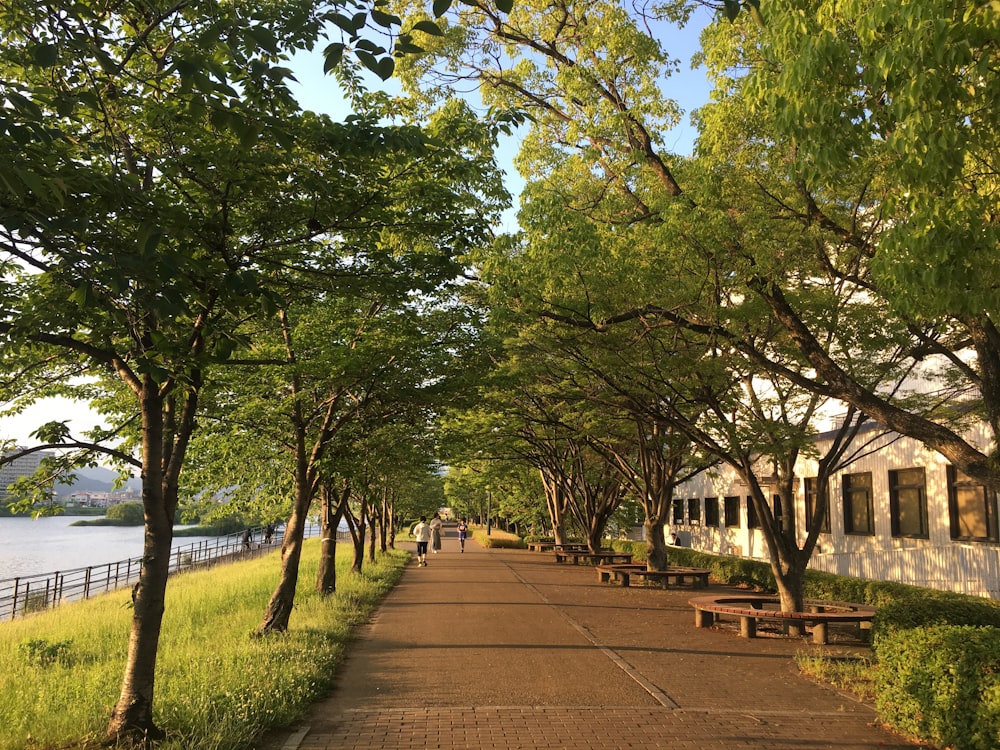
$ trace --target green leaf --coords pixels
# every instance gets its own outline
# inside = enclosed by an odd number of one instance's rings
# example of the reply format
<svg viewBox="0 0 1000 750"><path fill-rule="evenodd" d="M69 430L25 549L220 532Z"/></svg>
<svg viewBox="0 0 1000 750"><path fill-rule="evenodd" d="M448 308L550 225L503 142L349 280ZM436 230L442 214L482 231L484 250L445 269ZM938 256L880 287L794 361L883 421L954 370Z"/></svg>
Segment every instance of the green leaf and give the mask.
<svg viewBox="0 0 1000 750"><path fill-rule="evenodd" d="M386 28L391 28L395 26L400 26L402 22L400 18L397 16L382 12L374 8L371 12L371 19L377 24Z"/></svg>
<svg viewBox="0 0 1000 750"><path fill-rule="evenodd" d="M405 41L401 39L395 44L394 53L398 56L410 54L422 54L425 50L409 41Z"/></svg>
<svg viewBox="0 0 1000 750"><path fill-rule="evenodd" d="M78 307L82 309L88 309L94 305L95 299L92 286L87 282L83 282L70 294L69 301L73 303Z"/></svg>
<svg viewBox="0 0 1000 750"><path fill-rule="evenodd" d="M324 73L328 73L338 66L342 60L345 49L344 43L332 43L325 48L324 55Z"/></svg>
<svg viewBox="0 0 1000 750"><path fill-rule="evenodd" d="M158 230L151 230L144 240L143 247L143 254L147 256L151 256L156 252L157 248L163 237L163 233Z"/></svg>
<svg viewBox="0 0 1000 750"><path fill-rule="evenodd" d="M513 0L496 0L496 5L498 10L505 13L510 13L513 8Z"/></svg>
<svg viewBox="0 0 1000 750"><path fill-rule="evenodd" d="M379 61L378 70L376 72L382 80L387 80L392 77L395 66L395 60L390 57L386 57Z"/></svg>
<svg viewBox="0 0 1000 750"><path fill-rule="evenodd" d="M379 63L375 56L368 52L358 49L360 50L355 50L355 55L365 68L378 75L379 71Z"/></svg>
<svg viewBox="0 0 1000 750"><path fill-rule="evenodd" d="M37 44L32 49L32 56L35 64L41 67L52 67L58 61L58 47L54 44Z"/></svg>
<svg viewBox="0 0 1000 750"><path fill-rule="evenodd" d="M364 23L364 19L362 17L361 26L358 26L355 22L357 16L353 19L349 18L342 14L338 13L334 13L331 17L331 19L338 27L352 35L358 31Z"/></svg>
<svg viewBox="0 0 1000 750"><path fill-rule="evenodd" d="M437 24L429 20L421 20L414 24L413 30L420 31L433 36L443 36L443 31L439 28Z"/></svg>
<svg viewBox="0 0 1000 750"><path fill-rule="evenodd" d="M451 7L453 0L433 0L432 12L435 18L441 17Z"/></svg>

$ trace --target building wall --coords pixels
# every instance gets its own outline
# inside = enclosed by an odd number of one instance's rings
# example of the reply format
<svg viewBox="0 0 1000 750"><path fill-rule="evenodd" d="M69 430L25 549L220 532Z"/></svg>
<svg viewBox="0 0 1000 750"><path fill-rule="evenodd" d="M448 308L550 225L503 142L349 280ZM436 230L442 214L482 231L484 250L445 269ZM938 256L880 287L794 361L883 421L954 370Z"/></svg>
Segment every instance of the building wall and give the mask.
<svg viewBox="0 0 1000 750"><path fill-rule="evenodd" d="M869 579L893 581L1000 599L1000 549L996 527L998 509L996 496L989 492L985 497L992 515L991 538L980 540L953 539L947 462L943 456L908 438L869 430L855 441L873 440L870 450L832 478L830 486L830 533L821 533L809 567L834 573ZM677 533L680 544L708 552L767 560L767 549L760 531L748 528L748 489L730 468L721 468L699 475L676 490L674 512L666 534ZM924 495L926 502L926 537L893 535L890 483L890 471L924 468ZM847 533L844 511L844 475L870 472L874 534ZM806 537L805 478L816 476L816 461L803 459L796 466L795 501L795 525L800 546ZM725 500L726 496L739 498L739 525L725 525ZM706 498L718 498L719 524L706 523ZM985 434L979 430L972 439L985 448ZM825 446L823 437L816 441L821 452ZM766 476L770 473L762 466L757 476ZM692 519L691 504L700 518ZM765 484L767 496L776 494Z"/></svg>
<svg viewBox="0 0 1000 750"><path fill-rule="evenodd" d="M43 458L50 457L55 454L48 451L38 451L18 458L9 463L0 466L0 499L7 497L7 487L21 476L32 474L38 467Z"/></svg>

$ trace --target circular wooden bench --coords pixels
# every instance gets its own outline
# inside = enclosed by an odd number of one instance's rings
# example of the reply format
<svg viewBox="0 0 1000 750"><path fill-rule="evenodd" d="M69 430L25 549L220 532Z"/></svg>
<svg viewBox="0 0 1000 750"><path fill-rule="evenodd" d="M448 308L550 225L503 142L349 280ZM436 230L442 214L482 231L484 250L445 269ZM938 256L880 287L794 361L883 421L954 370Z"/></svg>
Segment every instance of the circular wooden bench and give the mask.
<svg viewBox="0 0 1000 750"><path fill-rule="evenodd" d="M741 637L755 638L758 621L777 621L787 624L791 623L811 626L814 644L828 644L828 624L833 623L853 623L857 625L860 640L865 640L865 632L861 627L862 623L870 624L877 608L867 605L848 602L838 602L810 599L804 600L805 612L781 612L780 600L776 595L737 595L703 596L693 598L688 602L695 609L695 625L700 628L709 627L721 616L739 617Z"/></svg>
<svg viewBox="0 0 1000 750"><path fill-rule="evenodd" d="M562 563L570 560L575 566L582 561L586 564L596 565L601 564L627 564L631 562L632 558L632 553L623 553L612 550L601 550L596 552L584 551L573 551L557 550L553 553L556 563Z"/></svg>
<svg viewBox="0 0 1000 750"><path fill-rule="evenodd" d="M625 587L629 587L632 577L656 581L668 585L672 582L681 585L688 583L695 588L706 588L708 584L709 571L705 569L675 566L664 570L648 570L645 564L605 564L597 565L598 579L602 583L614 581Z"/></svg>

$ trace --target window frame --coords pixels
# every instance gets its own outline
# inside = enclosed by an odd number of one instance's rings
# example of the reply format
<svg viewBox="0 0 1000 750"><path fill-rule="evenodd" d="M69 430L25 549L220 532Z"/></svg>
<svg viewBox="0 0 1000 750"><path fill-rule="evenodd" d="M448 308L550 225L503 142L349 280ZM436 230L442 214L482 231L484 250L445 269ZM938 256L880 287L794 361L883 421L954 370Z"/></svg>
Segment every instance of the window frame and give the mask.
<svg viewBox="0 0 1000 750"><path fill-rule="evenodd" d="M672 501L671 506L671 513L672 523L675 524L681 525L685 524L685 502L683 498L678 498L674 497Z"/></svg>
<svg viewBox="0 0 1000 750"><path fill-rule="evenodd" d="M891 531L892 538L929 538L929 529L926 484L926 473L924 467L910 467L902 469L888 470ZM918 532L901 532L900 490L917 490L917 506L916 511ZM904 483L900 481L901 475L906 474L915 474L919 472L919 483L914 482Z"/></svg>
<svg viewBox="0 0 1000 750"><path fill-rule="evenodd" d="M687 512L689 525L701 525L702 521L701 502L699 498L689 498L687 502Z"/></svg>
<svg viewBox="0 0 1000 750"><path fill-rule="evenodd" d="M949 512L949 531L951 540L961 542L996 543L1000 542L1000 533L998 533L997 510L997 500L996 493L992 492L983 484L971 478L952 465L947 466L947 481ZM983 513L986 536L959 535L960 523L958 499L958 489L973 489L980 491L983 499Z"/></svg>
<svg viewBox="0 0 1000 750"><path fill-rule="evenodd" d="M761 525L759 517L752 496L748 495L746 497L747 511L747 529L758 529Z"/></svg>
<svg viewBox="0 0 1000 750"><path fill-rule="evenodd" d="M873 479L872 472L868 471L841 475L844 525L844 531L846 535L859 536L875 536L874 500L873 493ZM868 523L867 528L859 529L854 527L856 499L859 495L863 499ZM867 485L859 484L854 485L854 480L867 477Z"/></svg>
<svg viewBox="0 0 1000 750"><path fill-rule="evenodd" d="M804 493L806 526L807 532L811 528L813 516L818 505L819 489L819 482L818 477L806 477L803 483ZM831 534L831 514L829 504L830 497L828 491L825 498L826 510L825 517L820 529L820 533Z"/></svg>
<svg viewBox="0 0 1000 750"><path fill-rule="evenodd" d="M727 496L723 498L723 518L724 526L728 528L741 528L740 511L740 496ZM730 520L734 514L735 520Z"/></svg>
<svg viewBox="0 0 1000 750"><path fill-rule="evenodd" d="M720 518L718 497L705 497L705 512L704 514L706 526L713 526L718 528L720 524Z"/></svg>

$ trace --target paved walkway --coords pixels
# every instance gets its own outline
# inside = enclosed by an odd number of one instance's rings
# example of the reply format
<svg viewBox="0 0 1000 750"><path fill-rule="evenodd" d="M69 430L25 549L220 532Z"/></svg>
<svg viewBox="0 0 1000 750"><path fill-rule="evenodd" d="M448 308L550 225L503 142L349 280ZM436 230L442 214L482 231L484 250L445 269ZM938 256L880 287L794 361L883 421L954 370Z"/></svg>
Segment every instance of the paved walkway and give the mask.
<svg viewBox="0 0 1000 750"><path fill-rule="evenodd" d="M825 748L844 750L915 747L878 727L872 708L799 676L791 656L800 651L818 648L805 639L793 642L777 638L741 639L732 632L695 629L689 590L625 589L600 583L590 566L556 565L551 554L512 550L488 550L471 541L461 554L451 529L440 554L430 554L427 568L411 564L352 648L331 698L316 704L300 726L271 738L261 750L344 750L452 748L570 748L580 750L619 748L663 748L709 750Z"/></svg>

